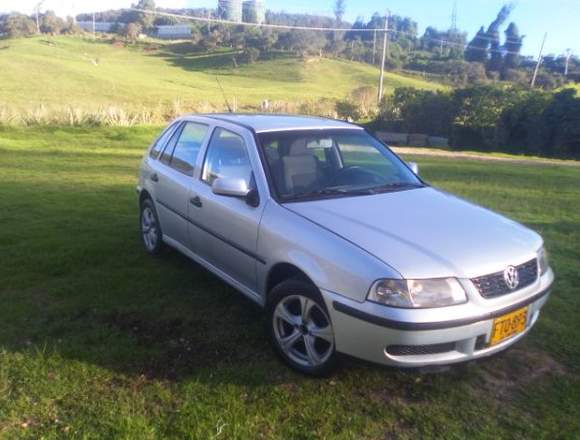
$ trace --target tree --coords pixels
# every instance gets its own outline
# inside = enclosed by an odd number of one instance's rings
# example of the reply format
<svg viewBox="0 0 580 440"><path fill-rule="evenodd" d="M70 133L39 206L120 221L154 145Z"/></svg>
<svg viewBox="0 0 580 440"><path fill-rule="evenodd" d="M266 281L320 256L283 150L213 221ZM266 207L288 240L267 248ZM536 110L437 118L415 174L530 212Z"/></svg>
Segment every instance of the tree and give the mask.
<svg viewBox="0 0 580 440"><path fill-rule="evenodd" d="M304 56L311 54L319 54L326 45L326 38L323 33L300 30L289 32L287 40L288 49L299 55Z"/></svg>
<svg viewBox="0 0 580 440"><path fill-rule="evenodd" d="M476 35L468 45L465 51L465 61L472 62L487 63L489 55L489 40L483 26L479 30Z"/></svg>
<svg viewBox="0 0 580 440"><path fill-rule="evenodd" d="M145 31L149 31L153 26L155 16L152 14L144 12L137 12L137 21ZM146 11L155 11L155 4L154 0L139 0L137 4L133 6L134 8Z"/></svg>
<svg viewBox="0 0 580 440"><path fill-rule="evenodd" d="M242 62L248 64L252 64L256 62L259 58L260 56L260 50L254 47L249 47L245 48L242 54L241 59Z"/></svg>
<svg viewBox="0 0 580 440"><path fill-rule="evenodd" d="M521 62L521 58L520 54L523 43L524 36L520 36L518 27L512 21L505 32L506 40L504 47L506 51L504 62L504 69L514 69L518 67Z"/></svg>
<svg viewBox="0 0 580 440"><path fill-rule="evenodd" d="M66 23L52 11L48 11L42 15L40 21L40 28L41 32L54 35L56 34L60 34L62 30L66 27Z"/></svg>
<svg viewBox="0 0 580 440"><path fill-rule="evenodd" d="M463 58L463 48L466 42L466 34L452 29L445 31L440 31L430 26L426 28L424 35L421 38L420 43L421 49L438 54L442 58L460 59Z"/></svg>
<svg viewBox="0 0 580 440"><path fill-rule="evenodd" d="M344 0L336 0L335 3L334 12L336 20L337 25L340 25L344 16L346 9L346 1Z"/></svg>
<svg viewBox="0 0 580 440"><path fill-rule="evenodd" d="M487 36L489 39L491 50L491 57L488 64L488 70L497 72L501 70L503 65L503 54L500 47L500 36L499 29L508 18L514 6L513 4L509 4L503 6L494 21L490 25L487 31Z"/></svg>
<svg viewBox="0 0 580 440"><path fill-rule="evenodd" d="M36 33L36 24L32 19L22 14L14 13L0 17L0 33L5 34L10 37L19 37L32 35Z"/></svg>
<svg viewBox="0 0 580 440"><path fill-rule="evenodd" d="M125 27L123 33L126 38L133 43L136 42L142 30L141 24L140 23L132 22L133 23L128 23Z"/></svg>
<svg viewBox="0 0 580 440"><path fill-rule="evenodd" d="M73 18L73 17L68 16L61 32L65 34L73 35L82 33L82 29L78 26Z"/></svg>

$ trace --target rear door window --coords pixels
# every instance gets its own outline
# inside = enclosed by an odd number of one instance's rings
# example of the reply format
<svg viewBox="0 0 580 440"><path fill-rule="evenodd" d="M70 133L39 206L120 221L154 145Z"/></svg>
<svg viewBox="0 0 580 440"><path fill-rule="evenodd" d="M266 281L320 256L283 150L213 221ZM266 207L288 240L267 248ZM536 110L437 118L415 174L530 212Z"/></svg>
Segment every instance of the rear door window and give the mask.
<svg viewBox="0 0 580 440"><path fill-rule="evenodd" d="M171 167L187 175L192 175L197 159L200 150L209 128L207 125L190 122L186 122L180 134L174 149L170 164Z"/></svg>

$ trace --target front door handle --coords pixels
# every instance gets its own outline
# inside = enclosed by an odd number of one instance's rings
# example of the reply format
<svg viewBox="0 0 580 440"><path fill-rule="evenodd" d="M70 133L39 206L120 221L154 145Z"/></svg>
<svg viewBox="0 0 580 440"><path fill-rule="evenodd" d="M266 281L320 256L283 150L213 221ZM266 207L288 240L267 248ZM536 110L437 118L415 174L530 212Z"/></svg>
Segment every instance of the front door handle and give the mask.
<svg viewBox="0 0 580 440"><path fill-rule="evenodd" d="M194 196L190 198L190 203L195 206L201 208L202 206L202 202L199 196Z"/></svg>
<svg viewBox="0 0 580 440"><path fill-rule="evenodd" d="M150 177L151 181L155 182L156 184L159 180L159 178L157 174L157 173L153 173Z"/></svg>

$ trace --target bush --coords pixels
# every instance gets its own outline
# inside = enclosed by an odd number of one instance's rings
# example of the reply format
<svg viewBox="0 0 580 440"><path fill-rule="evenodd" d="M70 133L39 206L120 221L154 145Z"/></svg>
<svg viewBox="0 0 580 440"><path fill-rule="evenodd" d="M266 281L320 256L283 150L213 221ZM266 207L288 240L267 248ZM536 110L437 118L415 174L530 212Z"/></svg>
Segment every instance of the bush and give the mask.
<svg viewBox="0 0 580 440"><path fill-rule="evenodd" d="M8 15L0 16L0 34L5 34L10 37L20 37L32 35L36 33L36 23L28 17L22 14L13 13Z"/></svg>
<svg viewBox="0 0 580 440"><path fill-rule="evenodd" d="M381 117L387 120L399 119L403 121L403 127L408 132L422 133L440 136L448 136L451 125L455 116L455 109L453 105L452 95L445 92L437 92L427 91L410 88L400 88L395 90L394 94L390 97L385 97L382 102L380 112Z"/></svg>
<svg viewBox="0 0 580 440"><path fill-rule="evenodd" d="M424 91L406 88L396 89L392 96L385 97L381 105L379 119L372 124L375 129L379 128L405 132L450 137L451 145L478 149L486 151L497 150L548 156L580 158L580 100L574 89L566 89L556 93L511 86L484 85L458 89L448 93Z"/></svg>
<svg viewBox="0 0 580 440"><path fill-rule="evenodd" d="M260 50L256 48L251 47L247 47L243 52L240 58L240 62L247 64L252 64L256 62L259 58L260 56Z"/></svg>
<svg viewBox="0 0 580 440"><path fill-rule="evenodd" d="M529 85L530 81L530 77L527 71L523 70L515 69L507 69L502 73L503 80L517 84L515 85L525 86Z"/></svg>
<svg viewBox="0 0 580 440"><path fill-rule="evenodd" d="M453 84L457 86L464 86L468 84L476 84L486 82L487 79L485 66L481 63L473 62L468 62L461 60L442 61L436 60L418 60L408 65L407 67L414 70L421 71L437 75L441 75L445 77Z"/></svg>
<svg viewBox="0 0 580 440"><path fill-rule="evenodd" d="M361 109L360 105L356 103L351 100L342 100L337 102L335 107L337 115L342 119L349 121L354 121L362 119L364 113Z"/></svg>

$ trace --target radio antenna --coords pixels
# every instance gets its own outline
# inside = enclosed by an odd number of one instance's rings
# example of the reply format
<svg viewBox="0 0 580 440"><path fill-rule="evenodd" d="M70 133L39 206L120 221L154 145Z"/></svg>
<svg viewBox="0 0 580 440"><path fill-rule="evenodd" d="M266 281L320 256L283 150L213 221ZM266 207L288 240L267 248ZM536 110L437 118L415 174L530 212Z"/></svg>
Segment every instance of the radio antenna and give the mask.
<svg viewBox="0 0 580 440"><path fill-rule="evenodd" d="M227 108L229 113L233 113L233 111L229 103L224 90L221 84L217 75L216 76L216 80L221 91Z"/></svg>

